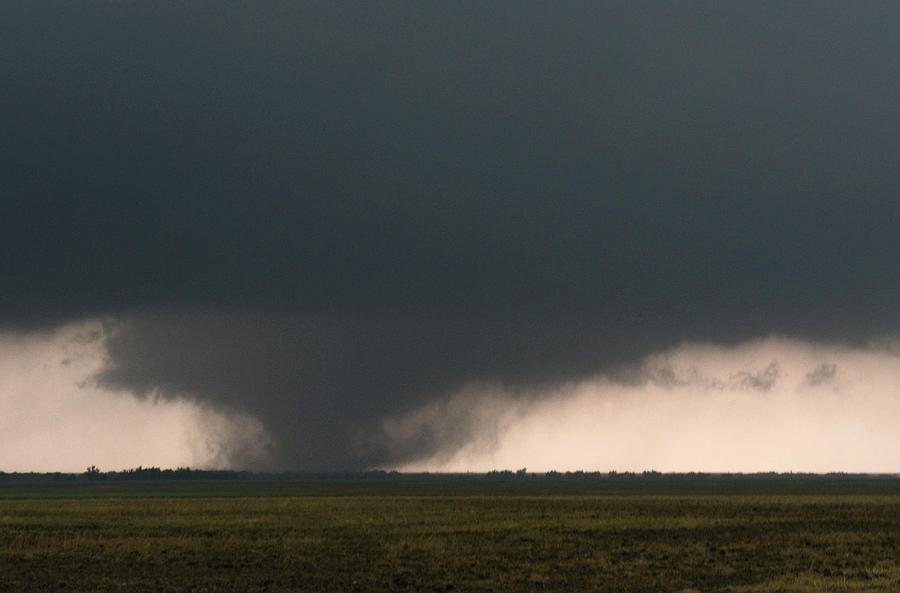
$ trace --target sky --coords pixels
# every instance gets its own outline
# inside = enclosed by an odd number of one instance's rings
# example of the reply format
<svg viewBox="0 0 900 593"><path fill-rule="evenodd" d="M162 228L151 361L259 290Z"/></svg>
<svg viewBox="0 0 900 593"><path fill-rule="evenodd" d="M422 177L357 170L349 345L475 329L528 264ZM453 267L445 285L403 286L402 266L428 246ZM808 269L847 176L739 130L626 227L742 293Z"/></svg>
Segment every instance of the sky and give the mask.
<svg viewBox="0 0 900 593"><path fill-rule="evenodd" d="M0 443L0 471L107 469L144 465L290 469L424 468L453 470L515 468L899 471L900 305L900 7L894 2L566 2L257 2L48 2L0 5Z"/></svg>

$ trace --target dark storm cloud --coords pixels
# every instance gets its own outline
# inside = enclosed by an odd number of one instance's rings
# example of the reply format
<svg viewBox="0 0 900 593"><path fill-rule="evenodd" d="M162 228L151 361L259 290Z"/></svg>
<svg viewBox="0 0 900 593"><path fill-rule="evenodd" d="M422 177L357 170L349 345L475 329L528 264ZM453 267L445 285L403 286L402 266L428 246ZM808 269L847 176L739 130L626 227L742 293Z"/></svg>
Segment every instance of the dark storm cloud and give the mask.
<svg viewBox="0 0 900 593"><path fill-rule="evenodd" d="M377 442L361 454L342 436L371 420L472 380L498 380L518 385L576 377L688 338L728 341L775 331L811 338L861 340L898 330L900 227L900 9L893 1L855 5L841 2L527 3L160 2L6 3L0 9L0 163L0 318L5 326L31 327L91 316L117 317L107 382L208 398L257 412L288 445L287 463L353 465L379 461Z"/></svg>

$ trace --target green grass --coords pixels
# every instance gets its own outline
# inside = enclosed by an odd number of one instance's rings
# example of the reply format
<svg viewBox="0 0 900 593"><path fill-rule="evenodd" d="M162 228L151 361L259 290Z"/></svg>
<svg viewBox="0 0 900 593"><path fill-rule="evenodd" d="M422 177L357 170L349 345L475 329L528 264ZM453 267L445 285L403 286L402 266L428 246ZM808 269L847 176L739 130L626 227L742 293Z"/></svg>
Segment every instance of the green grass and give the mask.
<svg viewBox="0 0 900 593"><path fill-rule="evenodd" d="M257 485L258 498L245 486L217 491L232 496L204 497L213 485L143 487L135 485L104 491L69 490L69 498L12 498L12 488L0 502L0 592L101 591L508 591L711 592L900 592L900 497L868 495L625 495L531 495L527 489L500 495L472 495L441 496L432 491L411 496L399 486L356 487L355 496L327 496L329 486Z"/></svg>

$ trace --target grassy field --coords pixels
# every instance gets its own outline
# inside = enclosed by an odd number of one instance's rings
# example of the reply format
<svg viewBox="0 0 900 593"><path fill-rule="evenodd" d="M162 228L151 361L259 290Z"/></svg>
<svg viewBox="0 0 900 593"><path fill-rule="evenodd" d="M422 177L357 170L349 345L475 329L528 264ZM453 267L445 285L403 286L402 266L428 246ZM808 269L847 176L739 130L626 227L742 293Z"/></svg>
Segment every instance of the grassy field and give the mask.
<svg viewBox="0 0 900 593"><path fill-rule="evenodd" d="M785 493L770 485L770 494L722 487L727 494L698 493L662 485L534 484L188 484L81 485L1 488L0 497L0 592L105 591L409 591L808 592L900 592L900 496L891 494Z"/></svg>

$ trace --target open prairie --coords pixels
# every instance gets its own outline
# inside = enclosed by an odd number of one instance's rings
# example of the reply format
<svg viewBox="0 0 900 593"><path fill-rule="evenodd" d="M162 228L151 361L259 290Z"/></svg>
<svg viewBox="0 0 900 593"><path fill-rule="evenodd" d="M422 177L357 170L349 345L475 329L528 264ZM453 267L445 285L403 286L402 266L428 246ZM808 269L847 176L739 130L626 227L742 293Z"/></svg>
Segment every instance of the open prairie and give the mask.
<svg viewBox="0 0 900 593"><path fill-rule="evenodd" d="M811 487L786 483L705 486L656 483L595 484L530 481L498 483L119 484L0 488L0 588L1 592L169 591L432 591L773 592L895 592L900 590L900 501L894 481L856 485L855 489L833 486L816 495Z"/></svg>

